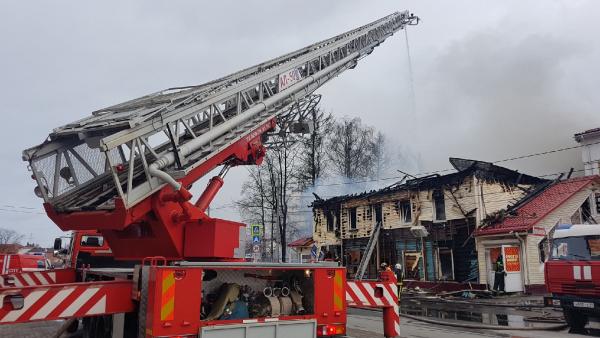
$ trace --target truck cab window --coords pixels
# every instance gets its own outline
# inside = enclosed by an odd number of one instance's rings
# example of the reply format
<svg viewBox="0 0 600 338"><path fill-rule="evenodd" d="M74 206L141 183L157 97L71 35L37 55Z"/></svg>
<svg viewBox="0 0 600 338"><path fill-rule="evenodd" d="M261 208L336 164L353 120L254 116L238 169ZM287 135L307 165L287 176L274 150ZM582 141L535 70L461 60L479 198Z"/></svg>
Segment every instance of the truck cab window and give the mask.
<svg viewBox="0 0 600 338"><path fill-rule="evenodd" d="M89 236L85 235L87 236L82 236L81 241L81 246L90 247L99 247L103 246L103 237L101 236Z"/></svg>
<svg viewBox="0 0 600 338"><path fill-rule="evenodd" d="M579 237L569 237L554 239L552 247L551 259L558 260L600 260L600 236L583 236Z"/></svg>

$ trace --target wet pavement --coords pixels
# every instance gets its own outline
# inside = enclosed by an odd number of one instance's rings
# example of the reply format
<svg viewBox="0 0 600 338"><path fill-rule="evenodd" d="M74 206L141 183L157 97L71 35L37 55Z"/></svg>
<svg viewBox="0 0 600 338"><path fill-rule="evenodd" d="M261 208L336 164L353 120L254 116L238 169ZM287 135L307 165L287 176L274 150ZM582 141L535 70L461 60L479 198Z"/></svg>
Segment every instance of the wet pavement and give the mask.
<svg viewBox="0 0 600 338"><path fill-rule="evenodd" d="M546 321L551 324L562 323L562 312L556 311L551 308L521 307L517 308L475 305L464 302L457 303L449 302L434 302L417 299L406 298L402 300L401 313L417 316L421 316L440 319L441 320L456 320L488 325L496 325L522 328L523 327L530 327L545 326L546 324L539 321Z"/></svg>
<svg viewBox="0 0 600 338"><path fill-rule="evenodd" d="M453 327L442 325L428 323L403 317L401 320L401 338L475 338L480 337L525 338L587 338L593 336L599 336L600 330L594 330L588 335L569 334L566 329L558 331L532 330L502 330L474 329L459 327ZM379 338L383 337L383 326L380 312L367 310L350 309L348 319L348 338ZM596 327L600 327L599 323L594 323Z"/></svg>

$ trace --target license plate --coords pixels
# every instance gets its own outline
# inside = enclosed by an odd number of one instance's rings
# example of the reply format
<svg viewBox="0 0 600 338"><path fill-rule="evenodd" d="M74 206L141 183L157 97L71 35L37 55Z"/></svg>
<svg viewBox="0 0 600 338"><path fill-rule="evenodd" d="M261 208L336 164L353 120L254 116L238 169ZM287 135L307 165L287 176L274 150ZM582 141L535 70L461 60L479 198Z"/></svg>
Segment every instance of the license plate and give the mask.
<svg viewBox="0 0 600 338"><path fill-rule="evenodd" d="M584 302L582 302L574 301L573 304L574 307L585 308L589 308L593 309L594 307L594 303Z"/></svg>

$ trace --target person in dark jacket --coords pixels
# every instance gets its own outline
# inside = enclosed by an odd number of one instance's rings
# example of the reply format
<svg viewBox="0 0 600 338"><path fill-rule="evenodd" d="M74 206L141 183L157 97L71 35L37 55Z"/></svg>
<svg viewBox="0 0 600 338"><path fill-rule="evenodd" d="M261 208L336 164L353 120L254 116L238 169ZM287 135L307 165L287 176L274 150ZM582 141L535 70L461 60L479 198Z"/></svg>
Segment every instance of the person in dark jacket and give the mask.
<svg viewBox="0 0 600 338"><path fill-rule="evenodd" d="M494 284L493 289L494 291L505 292L505 279L506 273L504 267L503 256L499 255L494 265L494 272L495 270L494 279Z"/></svg>

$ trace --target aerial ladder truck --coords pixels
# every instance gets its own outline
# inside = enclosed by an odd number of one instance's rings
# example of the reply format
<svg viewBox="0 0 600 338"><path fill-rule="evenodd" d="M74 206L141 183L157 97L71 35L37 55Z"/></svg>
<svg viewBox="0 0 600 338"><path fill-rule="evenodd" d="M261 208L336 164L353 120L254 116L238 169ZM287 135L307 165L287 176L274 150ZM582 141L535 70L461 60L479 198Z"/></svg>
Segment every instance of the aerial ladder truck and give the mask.
<svg viewBox="0 0 600 338"><path fill-rule="evenodd" d="M397 31L418 23L418 17L406 12L397 12L355 29L202 85L171 88L93 112L90 116L54 129L42 144L22 151L36 185L34 193L43 200L46 214L61 230L101 235L109 244L112 257L117 260L137 262L133 268L80 266L69 277L50 279L39 285L11 285L0 288L0 324L63 319L82 319L84 333L89 337L271 337L302 338L346 334L347 306L383 307L386 337L396 336L400 331L394 274L384 272L378 281L347 281L345 268L329 262L305 264L243 262L236 253L244 224L208 216L207 208L224 183L224 177L231 168L242 165L260 165L266 153L265 142L270 135L291 132L308 119L312 93L320 87L345 71L353 68L376 47ZM206 188L194 202L190 190L192 185L217 167L221 167L219 174L211 178ZM98 239L88 240L84 243L100 244ZM12 276L20 281L27 276Z"/></svg>

